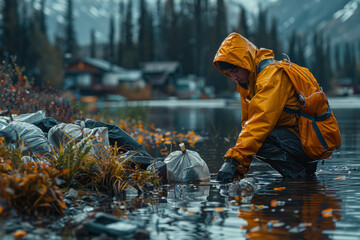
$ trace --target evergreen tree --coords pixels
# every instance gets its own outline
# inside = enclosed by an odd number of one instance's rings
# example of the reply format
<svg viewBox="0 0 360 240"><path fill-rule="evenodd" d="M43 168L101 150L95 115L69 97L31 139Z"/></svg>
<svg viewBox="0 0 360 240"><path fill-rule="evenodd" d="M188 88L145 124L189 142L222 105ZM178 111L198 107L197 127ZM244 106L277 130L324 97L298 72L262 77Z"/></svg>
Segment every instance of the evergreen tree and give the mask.
<svg viewBox="0 0 360 240"><path fill-rule="evenodd" d="M194 72L199 76L204 74L201 72L200 74L200 69L203 70L202 69L203 61L200 60L202 54L203 44L202 33L203 35L202 26L203 26L202 15L203 11L202 10L202 1L200 0L196 0L195 5L194 23L195 27L195 32L194 30L195 36L195 48L193 49L194 53L194 62L199 64L194 65L196 66L196 67Z"/></svg>
<svg viewBox="0 0 360 240"><path fill-rule="evenodd" d="M138 20L139 29L138 40L138 53L139 61L140 61L144 62L146 57L145 50L146 46L146 30L147 32L146 25L147 17L146 8L146 4L145 0L140 0L139 10L140 14L140 16Z"/></svg>
<svg viewBox="0 0 360 240"><path fill-rule="evenodd" d="M49 84L57 89L61 89L63 82L63 78L64 74L63 69L63 64L61 54L62 54L60 49L51 45L49 41L47 36L42 30L39 23L35 22L33 26L32 32L30 40L30 46L32 50L32 54L36 56L37 59L35 68L39 70L39 75L37 81L40 86L44 84L48 85Z"/></svg>
<svg viewBox="0 0 360 240"><path fill-rule="evenodd" d="M125 39L125 43L126 49L130 49L129 50L133 48L133 32L132 15L132 0L128 0L126 13L125 28L125 33L126 38Z"/></svg>
<svg viewBox="0 0 360 240"><path fill-rule="evenodd" d="M158 61L160 60L164 60L165 58L165 49L164 47L166 43L164 38L165 34L165 17L163 9L161 2L161 0L157 0L156 5L156 15L157 17L155 22L156 22L155 26L154 47L155 51L154 52L154 60Z"/></svg>
<svg viewBox="0 0 360 240"><path fill-rule="evenodd" d="M217 5L216 9L217 9L216 15L215 28L215 36L216 42L220 45L224 38L228 35L227 28L228 27L227 23L225 5L224 0L217 0Z"/></svg>
<svg viewBox="0 0 360 240"><path fill-rule="evenodd" d="M254 40L255 45L259 48L269 48L269 38L267 30L267 24L266 26L267 20L267 12L260 7L258 18L257 29L255 35L255 42Z"/></svg>
<svg viewBox="0 0 360 240"><path fill-rule="evenodd" d="M41 0L40 3L41 9L40 7L39 16L39 23L40 29L45 35L47 32L46 24L45 13L45 8L46 0Z"/></svg>
<svg viewBox="0 0 360 240"><path fill-rule="evenodd" d="M214 32L215 36L213 36L214 41L213 45L214 49L218 49L221 43L228 34L227 29L226 10L224 0L217 0L216 9L215 21L214 26ZM214 77L218 74L214 74L209 80L210 82L209 86L210 85L214 86L216 93L219 93L223 91L228 90L231 86L231 82L229 81L219 81L219 77ZM223 83L225 82L226 84Z"/></svg>
<svg viewBox="0 0 360 240"><path fill-rule="evenodd" d="M353 47L351 43L347 42L346 41L345 45L343 61L344 61L343 68L343 76L346 77L351 78L353 82L354 84L355 82L356 62L356 58L354 52L355 52Z"/></svg>
<svg viewBox="0 0 360 240"><path fill-rule="evenodd" d="M272 18L270 33L269 40L269 48L273 50L276 58L279 56L280 56L280 48L278 38L278 33L277 29L278 25L276 18Z"/></svg>
<svg viewBox="0 0 360 240"><path fill-rule="evenodd" d="M177 17L175 11L174 0L166 0L165 5L164 11L165 23L166 23L165 28L164 41L165 39L166 49L165 47L166 58L169 60L176 60L178 55L178 51L177 53L178 48L174 48L174 46L178 46L177 43L178 38L177 37L178 32Z"/></svg>
<svg viewBox="0 0 360 240"><path fill-rule="evenodd" d="M200 34L196 33L197 23L198 19L195 13L196 9L193 4L185 0L182 0L180 4L179 21L178 26L178 30L181 34L179 36L179 46L178 44L179 53L177 57L181 63L185 74L189 74L191 73L195 74L199 74L199 65L201 64L197 54L200 54L199 45L201 40L197 40Z"/></svg>
<svg viewBox="0 0 360 240"><path fill-rule="evenodd" d="M114 48L115 50L114 43L114 28L115 30L114 23L114 17L112 16L110 17L109 28L109 39L108 46L107 59L110 63L114 63L115 53Z"/></svg>
<svg viewBox="0 0 360 240"><path fill-rule="evenodd" d="M21 34L21 38L19 40L19 44L18 55L19 59L18 63L23 66L27 69L31 69L31 64L33 61L32 56L28 53L31 51L29 47L29 39L31 35L30 31L31 25L31 24L28 18L28 11L29 7L27 3L23 0L20 3L20 9L21 7L20 16L20 26L19 26Z"/></svg>
<svg viewBox="0 0 360 240"><path fill-rule="evenodd" d="M65 49L64 49L66 54L71 54L72 57L76 56L78 48L77 42L76 40L74 27L73 8L73 1L71 0L67 0L66 20L65 35Z"/></svg>
<svg viewBox="0 0 360 240"><path fill-rule="evenodd" d="M96 38L94 29L92 29L90 35L90 57L92 58L96 58Z"/></svg>
<svg viewBox="0 0 360 240"><path fill-rule="evenodd" d="M125 26L126 20L126 12L125 5L123 1L122 0L119 4L119 40L117 50L117 64L121 66L123 65L123 61L125 48L126 36L126 24Z"/></svg>
<svg viewBox="0 0 360 240"><path fill-rule="evenodd" d="M129 68L134 68L138 67L137 53L135 47L133 40L133 32L132 13L133 9L132 4L132 0L129 0L127 4L126 14L125 25L125 40L124 51L123 55L124 59L123 66Z"/></svg>
<svg viewBox="0 0 360 240"><path fill-rule="evenodd" d="M289 43L288 56L290 57L291 61L297 62L297 58L296 45L297 34L296 34L295 30L294 30L291 35L290 38Z"/></svg>
<svg viewBox="0 0 360 240"><path fill-rule="evenodd" d="M312 71L319 84L323 89L326 92L331 90L331 85L330 80L332 79L328 79L328 74L326 73L327 69L327 58L326 54L324 37L322 33L315 32L314 35L313 40L314 50L314 57L312 67Z"/></svg>
<svg viewBox="0 0 360 240"><path fill-rule="evenodd" d="M241 6L240 10L239 21L236 31L237 32L241 34L243 36L247 38L249 37L249 31L247 21L246 12L245 8Z"/></svg>
<svg viewBox="0 0 360 240"><path fill-rule="evenodd" d="M306 67L307 63L306 65L305 52L305 45L306 43L304 37L302 35L298 34L297 41L296 40L297 44L297 63L301 66L302 66Z"/></svg>
<svg viewBox="0 0 360 240"><path fill-rule="evenodd" d="M206 59L212 59L213 57L213 50L211 47L211 43L210 39L211 35L210 30L211 32L211 23L209 20L211 16L210 15L209 0L203 0L202 3L202 20L201 18L202 24L202 35L201 33L202 40L202 45L201 47L202 49L200 53L200 60L202 63L201 67L200 65L199 77L203 78L207 75L208 69L209 67L214 68L211 61L203 61Z"/></svg>
<svg viewBox="0 0 360 240"><path fill-rule="evenodd" d="M152 19L151 15L148 11L146 6L146 2L145 0L141 0L140 3L140 15L138 23L139 23L138 45L138 58L140 62L144 62L149 61L153 59L153 32Z"/></svg>
<svg viewBox="0 0 360 240"><path fill-rule="evenodd" d="M1 37L2 37L3 50L10 54L10 55L19 53L18 52L19 46L20 32L18 9L18 1L16 0L3 0L2 17L2 33Z"/></svg>
<svg viewBox="0 0 360 240"><path fill-rule="evenodd" d="M356 64L356 84L359 85L360 85L360 41L358 41L357 55Z"/></svg>
<svg viewBox="0 0 360 240"><path fill-rule="evenodd" d="M334 85L333 81L334 81L333 71L331 61L331 41L329 37L327 37L326 42L324 48L324 59L323 57L324 65L324 70L323 78L324 78L323 82L325 82L324 91L326 90L327 92L331 94L333 85Z"/></svg>
<svg viewBox="0 0 360 240"><path fill-rule="evenodd" d="M340 45L338 44L336 44L334 48L335 48L334 51L334 58L335 64L334 62L336 76L339 78L341 76L342 72L342 63L340 53Z"/></svg>

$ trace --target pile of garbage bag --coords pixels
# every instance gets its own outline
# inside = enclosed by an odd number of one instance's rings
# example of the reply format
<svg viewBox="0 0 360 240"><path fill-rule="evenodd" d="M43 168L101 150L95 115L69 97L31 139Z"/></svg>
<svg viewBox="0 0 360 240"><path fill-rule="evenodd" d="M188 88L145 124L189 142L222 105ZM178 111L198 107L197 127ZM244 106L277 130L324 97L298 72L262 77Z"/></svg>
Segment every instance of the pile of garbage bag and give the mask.
<svg viewBox="0 0 360 240"><path fill-rule="evenodd" d="M197 152L185 149L185 145L180 143L181 151L175 151L169 154L165 160L157 160L151 157L140 143L119 127L117 125L86 119L85 121L77 120L73 123L66 123L60 122L53 118L47 117L44 110L37 111L39 112L18 115L12 114L9 116L0 116L0 137L3 137L5 142L9 144L13 144L22 150L23 155L22 160L25 162L34 161L38 161L40 157L46 157L53 152L63 148L73 140L79 145L87 144L92 146L90 152L95 159L99 160L108 156L109 152L107 149L110 146L116 146L121 155L120 159L127 159L142 169L154 172L158 175L163 183L189 183L210 180L210 173L205 161L201 158Z"/></svg>
<svg viewBox="0 0 360 240"><path fill-rule="evenodd" d="M33 161L38 161L37 156L46 156L55 150L65 147L70 141L75 140L78 145L83 144L84 141L92 146L90 153L97 159L105 158L108 151L105 150L110 146L115 146L119 147L119 151L136 163L138 162L146 168L154 161L139 142L138 142L119 127L115 125L87 119L83 121L78 120L73 123L62 123L51 117L46 117L44 109L37 112L18 115L14 114L10 116L0 116L0 137L3 137L5 142L20 148L24 155L29 155L23 157L24 162Z"/></svg>

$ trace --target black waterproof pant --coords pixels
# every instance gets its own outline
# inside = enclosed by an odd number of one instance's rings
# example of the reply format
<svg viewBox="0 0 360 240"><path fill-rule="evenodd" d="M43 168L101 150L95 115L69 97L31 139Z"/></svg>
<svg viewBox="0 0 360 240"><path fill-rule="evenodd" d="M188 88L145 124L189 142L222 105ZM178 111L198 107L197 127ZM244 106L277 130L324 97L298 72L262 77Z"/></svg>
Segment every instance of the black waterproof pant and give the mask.
<svg viewBox="0 0 360 240"><path fill-rule="evenodd" d="M282 127L275 127L265 140L262 146L254 157L265 162L272 166L276 170L285 178L305 178L312 177L317 167L317 162L312 160L311 158L306 155L302 148L300 140L293 132L286 128Z"/></svg>

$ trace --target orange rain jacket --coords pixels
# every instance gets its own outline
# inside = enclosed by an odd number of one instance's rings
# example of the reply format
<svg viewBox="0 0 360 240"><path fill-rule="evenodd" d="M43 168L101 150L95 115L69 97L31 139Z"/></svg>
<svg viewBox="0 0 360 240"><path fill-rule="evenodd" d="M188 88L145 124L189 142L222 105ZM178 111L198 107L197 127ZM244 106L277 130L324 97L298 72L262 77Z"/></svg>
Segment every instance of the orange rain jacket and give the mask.
<svg viewBox="0 0 360 240"><path fill-rule="evenodd" d="M290 80L282 68L273 68L267 67L258 74L258 66L261 61L267 59L274 58L274 52L268 49L259 49L244 37L237 33L231 33L222 43L215 56L213 61L215 65L221 73L228 77L219 67L217 61L227 62L240 67L246 69L250 72L247 87L243 86L237 85L237 90L240 94L241 98L242 124L242 130L238 138L236 145L228 150L225 155L225 159L230 158L236 159L240 165L236 168L239 173L245 174L248 170L252 160L251 156L257 153L265 139L275 126L287 127L299 136L299 133L292 129L297 125L297 118L295 114L288 114L283 111L284 107L295 109L299 109L297 98L294 96L295 90Z"/></svg>

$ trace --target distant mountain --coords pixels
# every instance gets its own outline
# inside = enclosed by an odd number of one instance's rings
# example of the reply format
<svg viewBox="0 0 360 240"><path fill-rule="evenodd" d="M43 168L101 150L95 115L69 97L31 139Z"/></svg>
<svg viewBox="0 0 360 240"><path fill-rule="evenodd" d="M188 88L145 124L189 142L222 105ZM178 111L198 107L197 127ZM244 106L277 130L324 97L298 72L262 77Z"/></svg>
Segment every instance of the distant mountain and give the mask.
<svg viewBox="0 0 360 240"><path fill-rule="evenodd" d="M326 34L331 34L333 43L345 41L354 41L360 39L360 0L255 0L224 0L227 4L230 23L233 26L237 24L237 18L240 6L244 6L248 13L249 19L248 24L253 24L260 5L264 8L268 8L269 24L272 16L278 17L279 26L278 30L283 41L288 41L291 32L295 30L309 36L309 41L315 29L321 30ZM119 8L119 2L123 0L73 0L75 31L76 29L76 37L80 45L87 45L90 41L90 33L91 29L95 30L98 43L106 42L108 38L109 26L109 19L112 14L115 18L116 27L118 26ZM66 0L51 0L46 2L47 27L50 38L53 39L55 34L63 31L63 26L66 7ZM148 0L149 6L155 6L156 0ZM139 1L133 1L133 5L136 10ZM134 20L139 16L134 11ZM115 33L118 38L118 28Z"/></svg>
<svg viewBox="0 0 360 240"><path fill-rule="evenodd" d="M308 36L308 41L310 41L315 30L320 31L331 38L332 44L334 44L346 41L354 42L360 40L360 0L279 0L268 6L268 15L271 17L277 17L279 25L279 29L278 30L283 40L288 41L291 34L294 30L307 36Z"/></svg>

